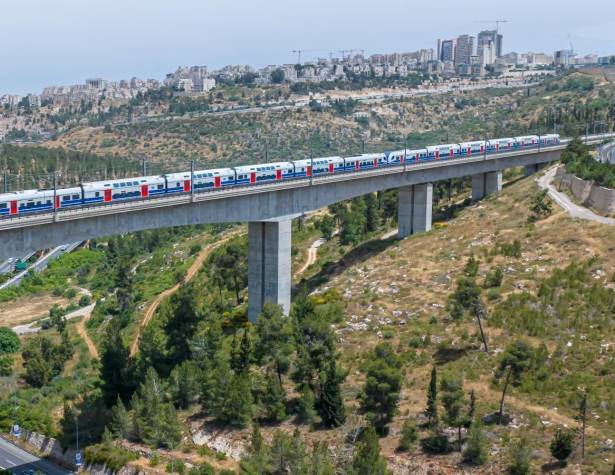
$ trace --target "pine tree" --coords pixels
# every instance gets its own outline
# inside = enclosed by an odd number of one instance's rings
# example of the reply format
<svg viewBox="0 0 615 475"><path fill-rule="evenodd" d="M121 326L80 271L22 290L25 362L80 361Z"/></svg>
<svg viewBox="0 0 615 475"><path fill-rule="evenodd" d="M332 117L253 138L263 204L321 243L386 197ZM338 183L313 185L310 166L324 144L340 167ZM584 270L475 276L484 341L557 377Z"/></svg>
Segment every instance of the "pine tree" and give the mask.
<svg viewBox="0 0 615 475"><path fill-rule="evenodd" d="M380 452L379 438L374 428L370 425L365 430L362 435L360 442L356 446L352 464L354 475L385 475L389 474L387 467L386 461L382 456Z"/></svg>
<svg viewBox="0 0 615 475"><path fill-rule="evenodd" d="M116 403L113 407L111 413L111 432L115 438L126 439L130 436L130 421L128 413L119 395Z"/></svg>
<svg viewBox="0 0 615 475"><path fill-rule="evenodd" d="M314 394L309 385L303 385L300 391L301 395L298 402L297 418L299 422L310 425L314 423L315 418L316 414L315 405L315 399Z"/></svg>
<svg viewBox="0 0 615 475"><path fill-rule="evenodd" d="M171 317L166 321L164 329L167 336L168 353L171 364L175 365L189 358L191 356L189 343L197 331L198 325L202 318L198 310L196 287L192 285L187 285L180 288L179 292L171 297L171 302L173 310Z"/></svg>
<svg viewBox="0 0 615 475"><path fill-rule="evenodd" d="M487 459L487 452L486 441L479 418L477 418L472 424L469 431L467 445L463 453L463 460L467 463L474 465L483 465Z"/></svg>
<svg viewBox="0 0 615 475"><path fill-rule="evenodd" d="M195 362L191 361L184 361L172 370L169 380L170 391L174 404L181 409L185 409L195 402L197 398L199 390L199 370Z"/></svg>
<svg viewBox="0 0 615 475"><path fill-rule="evenodd" d="M277 373L280 384L282 384L282 376L288 369L290 362L290 356L293 351L292 329L290 325L289 319L284 316L281 307L270 303L266 303L261 314L258 318L256 324L256 331L258 338L255 350L257 359L261 364L272 363Z"/></svg>
<svg viewBox="0 0 615 475"><path fill-rule="evenodd" d="M366 210L366 232L374 232L379 229L382 217L381 216L381 211L378 206L378 201L373 193L368 193L364 198Z"/></svg>
<svg viewBox="0 0 615 475"><path fill-rule="evenodd" d="M252 352L252 345L248 329L246 328L243 333L242 339L240 343L239 362L239 368L240 372L247 372L252 362L253 357Z"/></svg>
<svg viewBox="0 0 615 475"><path fill-rule="evenodd" d="M428 418L429 426L433 428L437 427L439 423L437 401L438 392L437 383L437 373L435 365L431 372L431 377L427 397L427 405L425 413Z"/></svg>
<svg viewBox="0 0 615 475"><path fill-rule="evenodd" d="M441 397L446 412L445 419L449 426L458 428L458 446L460 452L461 450L461 427L466 423L466 418L462 412L463 404L463 383L460 379L449 376L442 379L440 389L442 394Z"/></svg>
<svg viewBox="0 0 615 475"><path fill-rule="evenodd" d="M397 405L403 377L401 360L397 356L390 344L378 344L374 350L367 367L367 379L359 397L361 401L361 409L365 412L368 419L380 435L385 435L387 431L387 425L392 419L397 410Z"/></svg>
<svg viewBox="0 0 615 475"><path fill-rule="evenodd" d="M272 422L280 422L286 419L287 415L286 410L286 400L284 388L280 384L275 374L269 373L266 378L265 390L262 399L267 419Z"/></svg>
<svg viewBox="0 0 615 475"><path fill-rule="evenodd" d="M402 427L400 441L399 440L398 450L404 451L408 451L417 440L418 438L418 431L414 420L407 418L404 422Z"/></svg>
<svg viewBox="0 0 615 475"><path fill-rule="evenodd" d="M103 342L102 349L100 373L102 383L102 389L105 401L108 407L114 404L118 396L124 400L126 400L132 392L134 387L130 373L132 363L128 348L123 341L120 325L113 320L108 327L106 337Z"/></svg>
<svg viewBox="0 0 615 475"><path fill-rule="evenodd" d="M338 371L335 359L332 359L328 366L326 373L321 377L321 392L317 407L318 412L325 426L330 427L338 427L345 422L345 409L341 393L340 383L346 378Z"/></svg>
<svg viewBox="0 0 615 475"><path fill-rule="evenodd" d="M558 426L549 447L552 456L559 461L561 465L566 465L566 460L572 452L574 435L573 431L565 430Z"/></svg>
<svg viewBox="0 0 615 475"><path fill-rule="evenodd" d="M468 414L466 422L466 426L469 427L474 419L475 415L476 407L476 398L475 393L473 388L470 392L470 399L468 411Z"/></svg>
<svg viewBox="0 0 615 475"><path fill-rule="evenodd" d="M531 457L531 450L526 439L524 437L513 442L510 446L508 457L509 460L507 470L508 475L531 475L531 465L530 461Z"/></svg>

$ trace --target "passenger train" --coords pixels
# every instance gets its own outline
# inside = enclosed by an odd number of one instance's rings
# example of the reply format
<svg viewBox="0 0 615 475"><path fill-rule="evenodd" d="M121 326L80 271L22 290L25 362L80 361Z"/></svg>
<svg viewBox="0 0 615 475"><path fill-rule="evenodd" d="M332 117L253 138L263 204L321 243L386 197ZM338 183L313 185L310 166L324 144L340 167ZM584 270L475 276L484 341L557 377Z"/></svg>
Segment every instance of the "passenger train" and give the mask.
<svg viewBox="0 0 615 475"><path fill-rule="evenodd" d="M427 161L465 158L476 155L500 153L522 149L552 146L560 144L560 136L556 134L539 136L535 135L430 146L423 149L394 151L382 153L374 153L342 158L337 156L272 163L174 173L164 175L129 178L83 183L78 186L54 190L30 190L0 194L0 216L16 216L61 209L142 199L164 195L187 193L272 182L382 168L392 166L409 165Z"/></svg>

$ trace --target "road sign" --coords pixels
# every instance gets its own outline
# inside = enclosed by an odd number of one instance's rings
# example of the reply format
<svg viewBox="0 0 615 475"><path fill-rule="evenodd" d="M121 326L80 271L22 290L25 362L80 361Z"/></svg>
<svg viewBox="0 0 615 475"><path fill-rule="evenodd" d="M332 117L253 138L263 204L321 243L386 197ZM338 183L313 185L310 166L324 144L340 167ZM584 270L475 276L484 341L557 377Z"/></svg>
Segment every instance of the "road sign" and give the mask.
<svg viewBox="0 0 615 475"><path fill-rule="evenodd" d="M82 456L80 451L77 451L75 455L75 463L77 467L80 467L82 464Z"/></svg>
<svg viewBox="0 0 615 475"><path fill-rule="evenodd" d="M21 435L21 431L20 427L17 423L13 425L11 429L11 434L16 437L20 437Z"/></svg>

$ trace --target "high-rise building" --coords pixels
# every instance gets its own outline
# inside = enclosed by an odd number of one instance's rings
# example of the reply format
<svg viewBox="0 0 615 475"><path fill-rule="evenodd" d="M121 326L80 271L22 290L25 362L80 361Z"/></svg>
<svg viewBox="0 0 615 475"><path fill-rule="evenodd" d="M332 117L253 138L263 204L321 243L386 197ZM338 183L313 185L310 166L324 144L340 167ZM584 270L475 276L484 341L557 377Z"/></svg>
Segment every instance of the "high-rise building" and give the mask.
<svg viewBox="0 0 615 475"><path fill-rule="evenodd" d="M481 55L482 47L492 41L495 49L495 58L498 58L502 56L503 35L499 34L497 30L485 30L478 33L477 43L478 55Z"/></svg>
<svg viewBox="0 0 615 475"><path fill-rule="evenodd" d="M454 59L455 65L464 64L470 64L470 57L475 54L475 37L465 34L467 35L462 35L457 38Z"/></svg>
<svg viewBox="0 0 615 475"><path fill-rule="evenodd" d="M554 56L554 62L556 66L565 67L571 66L572 60L574 56L574 51L570 50L558 50L560 51L555 51Z"/></svg>
<svg viewBox="0 0 615 475"><path fill-rule="evenodd" d="M481 63L485 66L494 64L496 59L495 48L495 44L491 41L482 44L482 46L478 48L478 55L481 59Z"/></svg>
<svg viewBox="0 0 615 475"><path fill-rule="evenodd" d="M442 61L454 61L455 55L455 40L438 40L438 59Z"/></svg>

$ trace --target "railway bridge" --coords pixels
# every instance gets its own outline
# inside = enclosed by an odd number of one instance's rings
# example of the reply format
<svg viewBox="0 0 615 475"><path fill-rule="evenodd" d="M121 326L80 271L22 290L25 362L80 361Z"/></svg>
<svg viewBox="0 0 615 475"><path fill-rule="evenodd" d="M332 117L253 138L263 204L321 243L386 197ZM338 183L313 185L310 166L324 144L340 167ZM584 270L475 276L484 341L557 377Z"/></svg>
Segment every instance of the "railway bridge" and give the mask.
<svg viewBox="0 0 615 475"><path fill-rule="evenodd" d="M399 194L398 236L402 237L431 230L433 182L472 175L472 199L477 200L501 190L503 169L523 166L527 176L546 164L558 160L568 141L563 139L560 145L454 159L415 163L350 173L346 173L181 195L170 195L143 200L62 210L41 214L0 219L0 259L71 242L149 229L209 223L248 222L249 247L248 252L248 316L251 321L256 320L266 300L281 305L286 312L290 309L291 289L291 219L307 212L372 192L398 188ZM598 144L615 134L600 134L583 138L589 144Z"/></svg>

